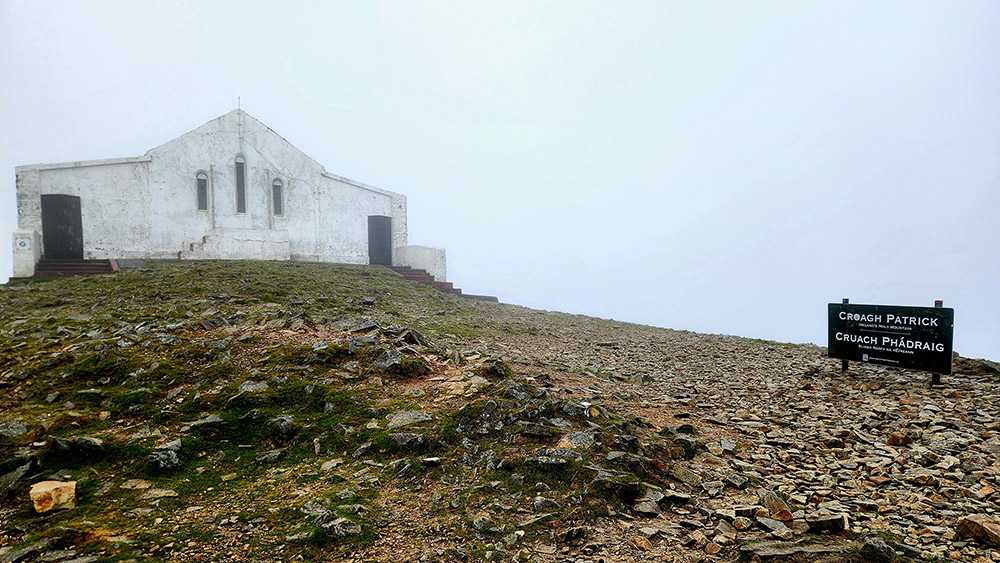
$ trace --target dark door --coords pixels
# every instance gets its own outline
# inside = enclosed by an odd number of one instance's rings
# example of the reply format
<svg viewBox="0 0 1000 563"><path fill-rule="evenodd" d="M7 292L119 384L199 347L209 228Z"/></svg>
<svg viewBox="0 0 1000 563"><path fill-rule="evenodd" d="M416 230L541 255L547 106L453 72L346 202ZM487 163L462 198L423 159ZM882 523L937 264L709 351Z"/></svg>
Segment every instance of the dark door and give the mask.
<svg viewBox="0 0 1000 563"><path fill-rule="evenodd" d="M80 198L76 196L57 194L41 195L42 232L43 238L44 257L48 259L83 259L83 236Z"/></svg>
<svg viewBox="0 0 1000 563"><path fill-rule="evenodd" d="M368 216L368 240L370 264L392 266L391 217L385 216Z"/></svg>

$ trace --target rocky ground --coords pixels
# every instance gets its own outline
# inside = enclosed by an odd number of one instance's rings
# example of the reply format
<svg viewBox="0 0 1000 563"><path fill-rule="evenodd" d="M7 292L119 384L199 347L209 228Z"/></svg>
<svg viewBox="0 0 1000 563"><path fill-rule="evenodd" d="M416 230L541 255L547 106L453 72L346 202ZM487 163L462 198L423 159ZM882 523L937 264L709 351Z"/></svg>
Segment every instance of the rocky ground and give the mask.
<svg viewBox="0 0 1000 563"><path fill-rule="evenodd" d="M954 374L930 389L929 375L853 363L845 376L821 348L667 330L456 298L371 268L259 263L156 263L112 276L13 283L0 290L0 562L19 561L636 561L1000 561L1000 409L995 362L956 358ZM57 499L37 484L75 489L73 501L50 509Z"/></svg>

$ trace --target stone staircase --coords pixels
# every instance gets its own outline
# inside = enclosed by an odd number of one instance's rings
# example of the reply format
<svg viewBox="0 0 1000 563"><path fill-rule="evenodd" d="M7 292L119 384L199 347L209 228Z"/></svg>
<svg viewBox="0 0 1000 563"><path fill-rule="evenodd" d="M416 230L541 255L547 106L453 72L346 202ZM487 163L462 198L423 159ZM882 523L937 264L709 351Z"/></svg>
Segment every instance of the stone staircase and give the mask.
<svg viewBox="0 0 1000 563"><path fill-rule="evenodd" d="M118 272L119 268L116 260L112 259L108 260L59 259L43 259L37 263L35 270L35 277L80 276Z"/></svg>
<svg viewBox="0 0 1000 563"><path fill-rule="evenodd" d="M498 297L468 294L463 294L462 290L454 287L452 282L442 282L436 281L426 270L399 266L382 266L408 280L416 282L433 287L441 291L457 295L465 298L484 301L494 302L498 302Z"/></svg>

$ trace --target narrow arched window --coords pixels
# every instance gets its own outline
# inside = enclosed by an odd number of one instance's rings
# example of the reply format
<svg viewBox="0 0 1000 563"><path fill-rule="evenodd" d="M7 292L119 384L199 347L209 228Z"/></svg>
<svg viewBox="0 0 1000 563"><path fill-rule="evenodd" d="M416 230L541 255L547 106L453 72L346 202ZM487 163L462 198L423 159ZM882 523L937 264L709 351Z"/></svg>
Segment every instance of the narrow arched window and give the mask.
<svg viewBox="0 0 1000 563"><path fill-rule="evenodd" d="M196 177L197 181L197 207L199 211L208 211L208 178L207 174L203 172L199 172Z"/></svg>
<svg viewBox="0 0 1000 563"><path fill-rule="evenodd" d="M245 160L241 155L235 158L236 184L236 212L241 214L246 213L246 200L245 177Z"/></svg>
<svg viewBox="0 0 1000 563"><path fill-rule="evenodd" d="M272 208L274 216L283 216L283 186L280 179L275 179L272 184Z"/></svg>

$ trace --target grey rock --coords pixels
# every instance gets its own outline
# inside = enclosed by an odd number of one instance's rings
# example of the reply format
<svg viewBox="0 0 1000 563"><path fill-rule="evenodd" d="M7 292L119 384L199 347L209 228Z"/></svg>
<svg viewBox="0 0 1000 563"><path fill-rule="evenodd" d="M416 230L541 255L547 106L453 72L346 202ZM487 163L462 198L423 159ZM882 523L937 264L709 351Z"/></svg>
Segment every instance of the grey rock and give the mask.
<svg viewBox="0 0 1000 563"><path fill-rule="evenodd" d="M344 332L362 332L380 328L379 324L371 319L363 317L359 318L339 320L334 327Z"/></svg>
<svg viewBox="0 0 1000 563"><path fill-rule="evenodd" d="M182 439L177 439L155 447L154 450L161 451L170 451L177 452L181 450L182 446Z"/></svg>
<svg viewBox="0 0 1000 563"><path fill-rule="evenodd" d="M868 537L858 553L866 563L895 563L897 560L894 549L883 540L877 537Z"/></svg>
<svg viewBox="0 0 1000 563"><path fill-rule="evenodd" d="M176 451L165 449L166 450L157 449L152 452L148 458L151 465L155 468L161 470L166 470L178 467L182 464Z"/></svg>
<svg viewBox="0 0 1000 563"><path fill-rule="evenodd" d="M562 437L562 440L578 447L588 448L594 444L594 432L573 432Z"/></svg>
<svg viewBox="0 0 1000 563"><path fill-rule="evenodd" d="M588 406L571 401L565 401L562 406L562 412L567 416L574 418L589 418L590 413Z"/></svg>
<svg viewBox="0 0 1000 563"><path fill-rule="evenodd" d="M359 350L367 346L375 345L379 342L378 338L372 335L368 335L362 337L349 339L348 343L350 354L354 354ZM361 368L357 361L350 361L343 365L344 369L351 371L356 371Z"/></svg>
<svg viewBox="0 0 1000 563"><path fill-rule="evenodd" d="M357 458L366 455L370 451L373 446L371 442L366 442L361 445L352 453L352 457Z"/></svg>
<svg viewBox="0 0 1000 563"><path fill-rule="evenodd" d="M751 553L762 559L768 559L778 557L784 557L802 554L807 555L834 554L846 552L848 548L843 545L822 545L810 543L774 542L764 542L744 545L740 547L740 551L746 553Z"/></svg>
<svg viewBox="0 0 1000 563"><path fill-rule="evenodd" d="M373 362L374 367L379 370L384 372L396 366L401 365L402 361L400 353L392 347L384 347Z"/></svg>
<svg viewBox="0 0 1000 563"><path fill-rule="evenodd" d="M548 456L535 456L524 459L525 463L529 463L543 466L556 467L564 465L568 463L566 459Z"/></svg>
<svg viewBox="0 0 1000 563"><path fill-rule="evenodd" d="M749 479L745 476L736 473L726 475L723 479L724 484L738 490L743 490L749 485Z"/></svg>
<svg viewBox="0 0 1000 563"><path fill-rule="evenodd" d="M476 530L483 531L488 531L496 528L496 524L493 519L486 515L479 515L472 522L473 526Z"/></svg>
<svg viewBox="0 0 1000 563"><path fill-rule="evenodd" d="M665 501L665 496L662 492L652 489L647 489L645 493L641 498L637 499L633 507L635 511L641 514L654 516L659 515L662 511L660 503Z"/></svg>
<svg viewBox="0 0 1000 563"><path fill-rule="evenodd" d="M349 505L345 505L340 507L344 510L361 518L363 518L369 513L369 509L363 505L359 504L353 504Z"/></svg>
<svg viewBox="0 0 1000 563"><path fill-rule="evenodd" d="M104 448L104 444L102 439L90 437L77 437L73 439L72 448L74 452L82 456L90 456L100 454Z"/></svg>
<svg viewBox="0 0 1000 563"><path fill-rule="evenodd" d="M614 435L614 440L615 444L627 450L633 451L639 447L640 443L639 438L633 435Z"/></svg>
<svg viewBox="0 0 1000 563"><path fill-rule="evenodd" d="M657 528L653 527L642 527L638 530L640 535L648 539L653 539L661 534L661 530Z"/></svg>
<svg viewBox="0 0 1000 563"><path fill-rule="evenodd" d="M702 478L700 474L681 465L675 465L671 467L669 474L677 480L693 487L700 487L702 483Z"/></svg>
<svg viewBox="0 0 1000 563"><path fill-rule="evenodd" d="M835 533L849 530L849 520L847 514L837 514L833 515L817 515L806 517L808 528L811 533L819 533L826 532Z"/></svg>
<svg viewBox="0 0 1000 563"><path fill-rule="evenodd" d="M270 450L258 453L255 457L255 462L259 464L272 464L277 462L284 456L284 452L280 450Z"/></svg>
<svg viewBox="0 0 1000 563"><path fill-rule="evenodd" d="M689 458L694 456L701 446L700 442L693 436L688 434L677 434L674 438L674 443L677 445L682 447Z"/></svg>
<svg viewBox="0 0 1000 563"><path fill-rule="evenodd" d="M527 401L533 399L534 397L533 393L525 386L519 383L511 382L502 382L506 384L505 396L521 401Z"/></svg>
<svg viewBox="0 0 1000 563"><path fill-rule="evenodd" d="M387 416L389 429L400 428L433 420L431 415L418 411L400 411Z"/></svg>
<svg viewBox="0 0 1000 563"><path fill-rule="evenodd" d="M21 549L8 552L0 556L0 563L19 563L33 557L52 543L50 539L44 539Z"/></svg>
<svg viewBox="0 0 1000 563"><path fill-rule="evenodd" d="M77 552L74 550L48 550L38 558L39 561L46 562L57 561L69 559L75 556Z"/></svg>
<svg viewBox="0 0 1000 563"><path fill-rule="evenodd" d="M317 502L313 501L309 501L300 508L300 511L307 515L313 516L317 516L331 512L325 507Z"/></svg>
<svg viewBox="0 0 1000 563"><path fill-rule="evenodd" d="M558 432L556 428L548 425L533 423L527 423L522 431L522 434L530 436L541 437L554 437Z"/></svg>
<svg viewBox="0 0 1000 563"><path fill-rule="evenodd" d="M405 329L396 335L404 342L410 344L423 346L427 344L422 334L412 329Z"/></svg>
<svg viewBox="0 0 1000 563"><path fill-rule="evenodd" d="M189 428L193 428L204 425L209 424L221 423L223 420L218 414L212 414L205 417L190 423L188 426Z"/></svg>
<svg viewBox="0 0 1000 563"><path fill-rule="evenodd" d="M362 532L362 527L358 524L346 518L338 518L333 521L321 523L320 528L327 537L335 539L357 535Z"/></svg>
<svg viewBox="0 0 1000 563"><path fill-rule="evenodd" d="M771 533L774 537L785 540L791 539L794 534L783 522L772 518L758 517L756 520L760 527Z"/></svg>
<svg viewBox="0 0 1000 563"><path fill-rule="evenodd" d="M28 462L1 476L0 477L0 500L3 500L13 492L17 484L31 469L33 462L29 460Z"/></svg>
<svg viewBox="0 0 1000 563"><path fill-rule="evenodd" d="M549 423L560 430L567 431L572 429L573 427L572 423L560 417L550 418Z"/></svg>
<svg viewBox="0 0 1000 563"><path fill-rule="evenodd" d="M535 453L539 455L547 455L567 459L578 460L582 459L582 455L579 453L573 450L562 448L538 448Z"/></svg>
<svg viewBox="0 0 1000 563"><path fill-rule="evenodd" d="M413 433L393 433L388 435L389 439L393 441L399 447L406 450L416 450L422 447L426 444L426 440L422 435Z"/></svg>
<svg viewBox="0 0 1000 563"><path fill-rule="evenodd" d="M724 437L720 439L720 444L724 453L732 453L735 449L737 445L735 442L727 438Z"/></svg>
<svg viewBox="0 0 1000 563"><path fill-rule="evenodd" d="M295 433L294 415L280 415L271 419L268 423L269 427L275 432L280 435L285 436Z"/></svg>
<svg viewBox="0 0 1000 563"><path fill-rule="evenodd" d="M254 392L267 390L269 386L265 381L249 381L249 380L242 383L239 388L239 392Z"/></svg>

